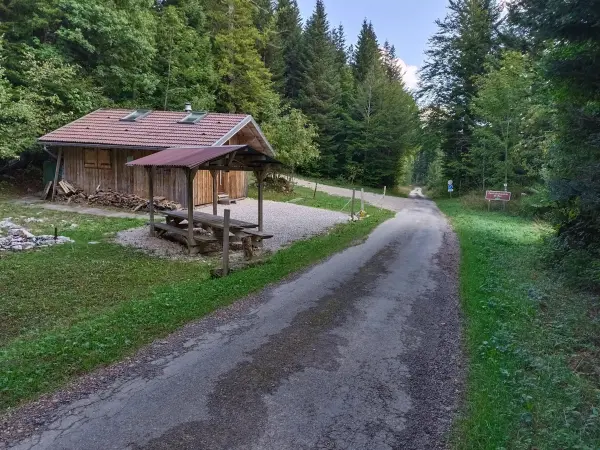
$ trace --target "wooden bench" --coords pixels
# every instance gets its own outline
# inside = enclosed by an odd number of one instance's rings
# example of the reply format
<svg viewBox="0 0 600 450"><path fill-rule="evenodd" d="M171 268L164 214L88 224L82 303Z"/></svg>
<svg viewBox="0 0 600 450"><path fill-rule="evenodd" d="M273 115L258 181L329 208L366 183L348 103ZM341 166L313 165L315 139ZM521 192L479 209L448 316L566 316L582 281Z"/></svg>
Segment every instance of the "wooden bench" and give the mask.
<svg viewBox="0 0 600 450"><path fill-rule="evenodd" d="M244 228L243 232L254 237L262 239L269 239L273 237L275 235L264 232L255 230L245 229Z"/></svg>
<svg viewBox="0 0 600 450"><path fill-rule="evenodd" d="M179 235L188 238L188 228L180 228L172 225L161 223L154 223L154 228L160 230L158 236L160 236L167 232ZM217 238L213 236L201 234L195 234L193 237L194 241L208 243L218 242Z"/></svg>

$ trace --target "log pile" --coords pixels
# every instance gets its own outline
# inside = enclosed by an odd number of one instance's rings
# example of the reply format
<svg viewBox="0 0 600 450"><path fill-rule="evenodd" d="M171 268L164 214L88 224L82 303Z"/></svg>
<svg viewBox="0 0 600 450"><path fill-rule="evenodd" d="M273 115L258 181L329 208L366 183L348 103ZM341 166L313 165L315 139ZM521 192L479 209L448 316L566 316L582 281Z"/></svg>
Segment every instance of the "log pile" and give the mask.
<svg viewBox="0 0 600 450"><path fill-rule="evenodd" d="M149 201L134 194L123 193L115 191L111 189L101 189L99 185L93 194L87 194L66 181L59 181L57 188L57 200L66 202L67 204L76 203L80 204L85 203L90 205L116 207L136 211L143 211L148 209ZM153 200L155 210L172 210L181 209L181 204L169 200L162 196L155 196ZM44 194L44 199L47 199L52 190L51 185L46 187Z"/></svg>

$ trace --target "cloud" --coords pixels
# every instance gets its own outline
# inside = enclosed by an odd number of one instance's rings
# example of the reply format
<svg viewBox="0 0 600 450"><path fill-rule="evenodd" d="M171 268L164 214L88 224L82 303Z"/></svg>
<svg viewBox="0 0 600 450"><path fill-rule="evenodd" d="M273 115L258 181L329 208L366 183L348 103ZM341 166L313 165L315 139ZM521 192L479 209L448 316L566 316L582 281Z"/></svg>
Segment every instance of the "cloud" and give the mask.
<svg viewBox="0 0 600 450"><path fill-rule="evenodd" d="M413 90L417 88L418 82L418 67L414 65L409 65L405 63L401 58L397 58L396 63L402 71L403 79L408 89Z"/></svg>

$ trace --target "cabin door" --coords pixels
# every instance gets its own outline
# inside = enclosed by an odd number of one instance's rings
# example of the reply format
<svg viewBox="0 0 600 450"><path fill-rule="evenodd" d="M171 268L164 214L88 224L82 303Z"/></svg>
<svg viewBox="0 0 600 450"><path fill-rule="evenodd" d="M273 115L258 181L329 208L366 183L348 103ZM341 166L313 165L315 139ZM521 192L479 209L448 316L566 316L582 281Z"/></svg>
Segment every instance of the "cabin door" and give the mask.
<svg viewBox="0 0 600 450"><path fill-rule="evenodd" d="M225 188L225 175L223 171L218 171L217 176L217 193L220 194L224 194L226 193Z"/></svg>

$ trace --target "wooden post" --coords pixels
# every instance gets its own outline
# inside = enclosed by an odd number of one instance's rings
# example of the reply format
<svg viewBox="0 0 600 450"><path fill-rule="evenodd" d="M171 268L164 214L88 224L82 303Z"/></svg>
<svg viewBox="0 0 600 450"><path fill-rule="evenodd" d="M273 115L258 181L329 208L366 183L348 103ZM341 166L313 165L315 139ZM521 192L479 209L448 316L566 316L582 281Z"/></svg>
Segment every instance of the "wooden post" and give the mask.
<svg viewBox="0 0 600 450"><path fill-rule="evenodd" d="M229 238L230 216L230 210L225 208L224 213L224 219L223 242L223 266L222 268L223 276L227 276L229 271Z"/></svg>
<svg viewBox="0 0 600 450"><path fill-rule="evenodd" d="M352 191L351 208L351 219L354 219L354 209L355 195L355 191L354 187Z"/></svg>
<svg viewBox="0 0 600 450"><path fill-rule="evenodd" d="M51 201L54 201L55 196L57 191L57 187L60 170L60 167L62 162L63 154L63 150L61 146L58 151L57 159L56 164L54 179L52 188Z"/></svg>
<svg viewBox="0 0 600 450"><path fill-rule="evenodd" d="M264 195L263 190L264 186L265 170L260 170L255 172L257 180L258 188L258 226L259 224L258 230L263 232L263 209Z"/></svg>
<svg viewBox="0 0 600 450"><path fill-rule="evenodd" d="M147 167L148 179L148 187L149 205L150 227L150 236L154 236L155 231L154 222L154 204L153 200L154 196L154 177L155 167Z"/></svg>
<svg viewBox="0 0 600 450"><path fill-rule="evenodd" d="M317 189L318 185L318 183L315 183L315 187L313 195L313 199L316 198Z"/></svg>
<svg viewBox="0 0 600 450"><path fill-rule="evenodd" d="M216 170L211 170L210 172L212 176L212 189L213 193L212 197L213 215L217 216L218 210L218 202L217 181L217 174Z"/></svg>
<svg viewBox="0 0 600 450"><path fill-rule="evenodd" d="M361 211L364 211L364 188L361 188Z"/></svg>
<svg viewBox="0 0 600 450"><path fill-rule="evenodd" d="M188 219L188 248L191 253L194 242L193 234L194 226L194 181L196 170L187 169L187 197Z"/></svg>
<svg viewBox="0 0 600 450"><path fill-rule="evenodd" d="M383 191L383 196L385 199L386 193L386 186L384 186Z"/></svg>

